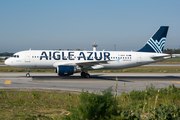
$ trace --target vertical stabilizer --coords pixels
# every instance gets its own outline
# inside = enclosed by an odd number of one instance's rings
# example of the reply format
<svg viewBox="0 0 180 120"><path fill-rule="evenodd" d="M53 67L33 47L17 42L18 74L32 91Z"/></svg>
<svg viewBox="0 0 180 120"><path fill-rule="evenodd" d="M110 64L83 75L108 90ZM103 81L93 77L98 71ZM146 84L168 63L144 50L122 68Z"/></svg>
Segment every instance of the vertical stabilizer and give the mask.
<svg viewBox="0 0 180 120"><path fill-rule="evenodd" d="M144 47L137 51L140 52L149 52L162 53L163 51L163 50L165 43L166 37L168 30L169 26L161 26L155 33L147 42L144 46Z"/></svg>

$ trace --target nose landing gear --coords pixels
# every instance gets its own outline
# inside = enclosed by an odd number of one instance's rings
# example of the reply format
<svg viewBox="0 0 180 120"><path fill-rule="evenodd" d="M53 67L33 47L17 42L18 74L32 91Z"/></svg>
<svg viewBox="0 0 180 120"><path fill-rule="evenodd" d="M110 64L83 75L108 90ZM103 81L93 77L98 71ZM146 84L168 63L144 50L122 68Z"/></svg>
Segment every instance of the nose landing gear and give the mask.
<svg viewBox="0 0 180 120"><path fill-rule="evenodd" d="M30 69L27 69L27 72L26 77L30 77Z"/></svg>

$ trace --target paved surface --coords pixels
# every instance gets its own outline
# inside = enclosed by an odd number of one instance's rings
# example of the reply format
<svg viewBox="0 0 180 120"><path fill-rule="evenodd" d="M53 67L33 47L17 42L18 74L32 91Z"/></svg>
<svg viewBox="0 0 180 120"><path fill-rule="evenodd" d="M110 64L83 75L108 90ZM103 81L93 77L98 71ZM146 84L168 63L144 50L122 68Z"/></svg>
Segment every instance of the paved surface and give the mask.
<svg viewBox="0 0 180 120"><path fill-rule="evenodd" d="M0 64L0 66L8 66L4 64Z"/></svg>
<svg viewBox="0 0 180 120"><path fill-rule="evenodd" d="M25 76L26 73L0 73L0 89L13 89L11 88L20 89L50 89L63 90L78 91L82 91L82 89L87 90L90 92L96 91L100 92L108 88L109 87L113 86L113 90L115 90L115 84L118 83L118 92L120 95L123 91L128 92L129 92L133 90L143 90L147 88L145 87L152 84L157 88L166 88L170 85L175 84L175 86L180 87L180 74L178 73L157 73L159 74L153 73L91 73L91 78L88 79L80 77L78 73L72 76L59 77L54 73L31 73L31 77L27 78ZM118 82L116 81L116 77L118 78Z"/></svg>

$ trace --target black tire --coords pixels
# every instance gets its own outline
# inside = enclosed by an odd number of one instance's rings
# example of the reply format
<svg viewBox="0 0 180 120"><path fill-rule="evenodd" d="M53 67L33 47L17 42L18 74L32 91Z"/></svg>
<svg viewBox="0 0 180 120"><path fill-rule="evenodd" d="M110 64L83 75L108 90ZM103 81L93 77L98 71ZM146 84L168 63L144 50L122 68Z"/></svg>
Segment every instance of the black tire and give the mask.
<svg viewBox="0 0 180 120"><path fill-rule="evenodd" d="M30 77L30 74L28 73L27 72L26 77Z"/></svg>
<svg viewBox="0 0 180 120"><path fill-rule="evenodd" d="M86 77L86 73L85 72L81 72L81 76L84 77Z"/></svg>
<svg viewBox="0 0 180 120"><path fill-rule="evenodd" d="M86 76L84 77L89 78L90 76L90 74L86 73Z"/></svg>

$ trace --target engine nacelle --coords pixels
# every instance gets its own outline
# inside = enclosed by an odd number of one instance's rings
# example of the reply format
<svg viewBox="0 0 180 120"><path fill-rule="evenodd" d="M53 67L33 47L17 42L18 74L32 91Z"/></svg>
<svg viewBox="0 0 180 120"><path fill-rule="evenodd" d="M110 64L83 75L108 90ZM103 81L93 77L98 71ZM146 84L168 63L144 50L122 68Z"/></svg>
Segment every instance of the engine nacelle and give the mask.
<svg viewBox="0 0 180 120"><path fill-rule="evenodd" d="M74 66L60 65L57 67L57 74L62 76L73 75L73 74L75 71L75 70Z"/></svg>

